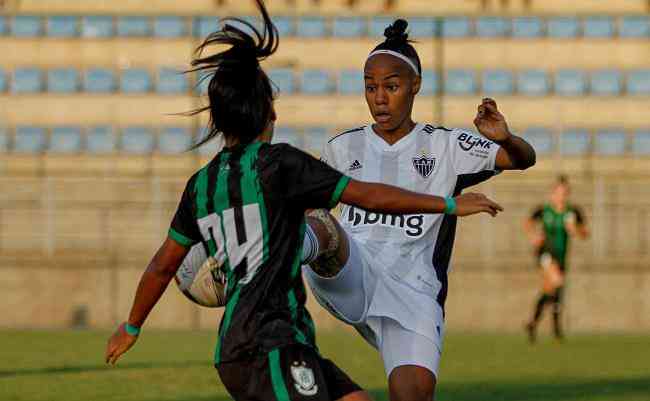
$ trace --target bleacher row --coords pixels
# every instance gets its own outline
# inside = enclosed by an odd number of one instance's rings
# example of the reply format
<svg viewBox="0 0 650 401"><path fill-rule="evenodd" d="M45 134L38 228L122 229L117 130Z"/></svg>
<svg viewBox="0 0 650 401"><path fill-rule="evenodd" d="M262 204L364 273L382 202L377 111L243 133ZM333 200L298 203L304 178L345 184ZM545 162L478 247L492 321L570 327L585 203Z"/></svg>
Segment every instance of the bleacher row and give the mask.
<svg viewBox="0 0 650 401"><path fill-rule="evenodd" d="M608 70L586 71L567 69L550 74L542 70L509 71L496 69L479 72L471 70L453 69L445 72L442 86L437 73L432 70L424 70L421 95L432 96L442 91L450 95L470 95L478 92L490 95L517 94L527 96L536 96L554 94L561 96L605 95L650 95L650 70L634 70L630 71ZM103 68L93 68L83 71L72 68L56 68L45 71L37 68L26 67L5 72L0 69L0 93L7 90L14 94L36 93L44 91L55 93L74 93L78 92L101 93L121 92L129 94L133 93L186 94L194 87L198 93L205 93L209 80L191 76L173 68L162 67L155 71L138 68L115 70ZM363 73L359 70L330 71L315 69L296 71L289 68L272 68L267 71L281 93L324 94L335 92L344 95L355 95L364 93Z"/></svg>
<svg viewBox="0 0 650 401"><path fill-rule="evenodd" d="M45 152L56 154L74 154L78 153L103 154L121 153L135 155L144 155L152 153L169 154L178 154L188 151L192 145L204 136L204 128L193 130L187 127L161 127L139 126L118 127L106 126L81 127L77 126L59 126L50 128L31 126L19 126L12 130L0 127L0 152L23 154L35 154ZM650 157L650 128L631 132L621 129L607 129L592 131L584 129L568 129L558 133L544 127L532 127L521 133L535 148L540 155L547 155L556 152L568 156L583 156L592 154L603 156L632 155L640 157ZM274 143L289 143L304 150L317 153L321 151L326 141L333 135L341 131L330 127L285 127L275 128ZM198 154L208 155L216 152L217 140L197 149Z"/></svg>
<svg viewBox="0 0 650 401"><path fill-rule="evenodd" d="M440 36L444 38L462 38L474 36L487 38L502 37L525 38L575 38L579 37L594 38L650 38L650 17L642 15L619 16L592 16L581 18L570 16L537 17L527 16L510 18L487 16L474 18L464 17L409 17L411 37L423 38ZM166 38L176 38L188 36L203 37L215 30L218 17L214 16L112 16L106 15L84 16L62 16L17 15L13 16L0 16L0 35L8 35L16 37L34 37L45 36L67 38L151 37ZM281 35L309 38L322 37L381 37L386 26L392 22L395 17L356 17L342 16L332 17L310 16L299 17L277 16L274 21ZM241 16L245 20L256 22L255 17Z"/></svg>

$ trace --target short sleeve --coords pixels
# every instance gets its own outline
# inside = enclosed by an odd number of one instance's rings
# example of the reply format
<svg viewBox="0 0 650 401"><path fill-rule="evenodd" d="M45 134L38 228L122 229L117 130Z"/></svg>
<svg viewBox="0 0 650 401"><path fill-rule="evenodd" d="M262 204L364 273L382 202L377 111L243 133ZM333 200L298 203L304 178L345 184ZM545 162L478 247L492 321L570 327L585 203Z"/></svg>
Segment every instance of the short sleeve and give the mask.
<svg viewBox="0 0 650 401"><path fill-rule="evenodd" d="M538 220L542 220L543 214L543 208L542 206L538 206L538 207L534 209L530 216L530 219L540 221Z"/></svg>
<svg viewBox="0 0 650 401"><path fill-rule="evenodd" d="M168 232L168 237L185 247L189 247L201 241L201 237L196 218L194 217L193 208L192 192L191 191L193 179L189 181L184 191Z"/></svg>
<svg viewBox="0 0 650 401"><path fill-rule="evenodd" d="M572 209L575 214L576 218L576 222L578 225L582 225L585 224L585 220L583 211L578 207L574 206Z"/></svg>
<svg viewBox="0 0 650 401"><path fill-rule="evenodd" d="M335 155L332 146L330 142L329 142L327 143L326 143L322 151L321 150L320 160L332 167L338 170L339 170L338 166L337 165Z"/></svg>
<svg viewBox="0 0 650 401"><path fill-rule="evenodd" d="M477 133L472 133L460 130L453 130L449 135L450 144L449 145L450 154L452 159L453 167L457 175L463 175L479 173L484 171L495 172L496 157L500 146Z"/></svg>
<svg viewBox="0 0 650 401"><path fill-rule="evenodd" d="M326 208L330 209L336 206L350 179L324 162L288 145L275 145L285 147L282 152L281 174L285 185L285 196L291 202L299 204L304 208Z"/></svg>

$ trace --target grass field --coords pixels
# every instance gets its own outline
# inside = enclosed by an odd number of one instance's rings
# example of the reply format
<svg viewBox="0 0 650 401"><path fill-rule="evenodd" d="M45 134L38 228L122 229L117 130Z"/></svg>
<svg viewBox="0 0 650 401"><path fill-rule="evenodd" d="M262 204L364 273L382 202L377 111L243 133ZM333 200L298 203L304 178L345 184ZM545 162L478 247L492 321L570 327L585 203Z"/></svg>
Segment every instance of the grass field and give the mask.
<svg viewBox="0 0 650 401"><path fill-rule="evenodd" d="M102 361L107 332L83 331L0 331L0 400L59 401L147 400L168 401L222 401L229 400L210 363L216 334L211 332L145 331L136 347L114 368L107 368ZM519 335L448 333L436 400L452 401L650 401L650 341L649 337L614 335L585 335L570 337L565 344L559 345L544 340L532 348ZM333 359L363 386L371 391L376 400L387 400L385 379L381 362L376 353L354 333L344 332L319 332L319 344L324 355Z"/></svg>

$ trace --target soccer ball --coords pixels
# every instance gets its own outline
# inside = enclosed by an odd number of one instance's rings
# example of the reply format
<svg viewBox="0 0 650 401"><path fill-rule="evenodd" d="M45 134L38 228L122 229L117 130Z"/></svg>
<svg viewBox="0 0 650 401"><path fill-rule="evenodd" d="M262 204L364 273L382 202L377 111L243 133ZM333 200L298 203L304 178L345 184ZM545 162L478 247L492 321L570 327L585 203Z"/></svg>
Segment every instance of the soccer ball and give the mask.
<svg viewBox="0 0 650 401"><path fill-rule="evenodd" d="M202 245L198 244L191 249L179 268L175 276L175 281L180 291L191 301L202 306L209 307L221 307L225 305L225 299L226 277L221 265L212 257L208 257Z"/></svg>

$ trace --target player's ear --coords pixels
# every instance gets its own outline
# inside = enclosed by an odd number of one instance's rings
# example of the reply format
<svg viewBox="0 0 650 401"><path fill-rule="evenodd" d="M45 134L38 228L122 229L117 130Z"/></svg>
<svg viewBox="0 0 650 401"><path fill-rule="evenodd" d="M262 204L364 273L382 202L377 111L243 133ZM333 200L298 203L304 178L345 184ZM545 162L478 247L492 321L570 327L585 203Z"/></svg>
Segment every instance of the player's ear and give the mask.
<svg viewBox="0 0 650 401"><path fill-rule="evenodd" d="M422 79L421 81L421 76L417 75L415 75L413 81L412 89L411 92L413 96L417 95L419 93L421 86Z"/></svg>

